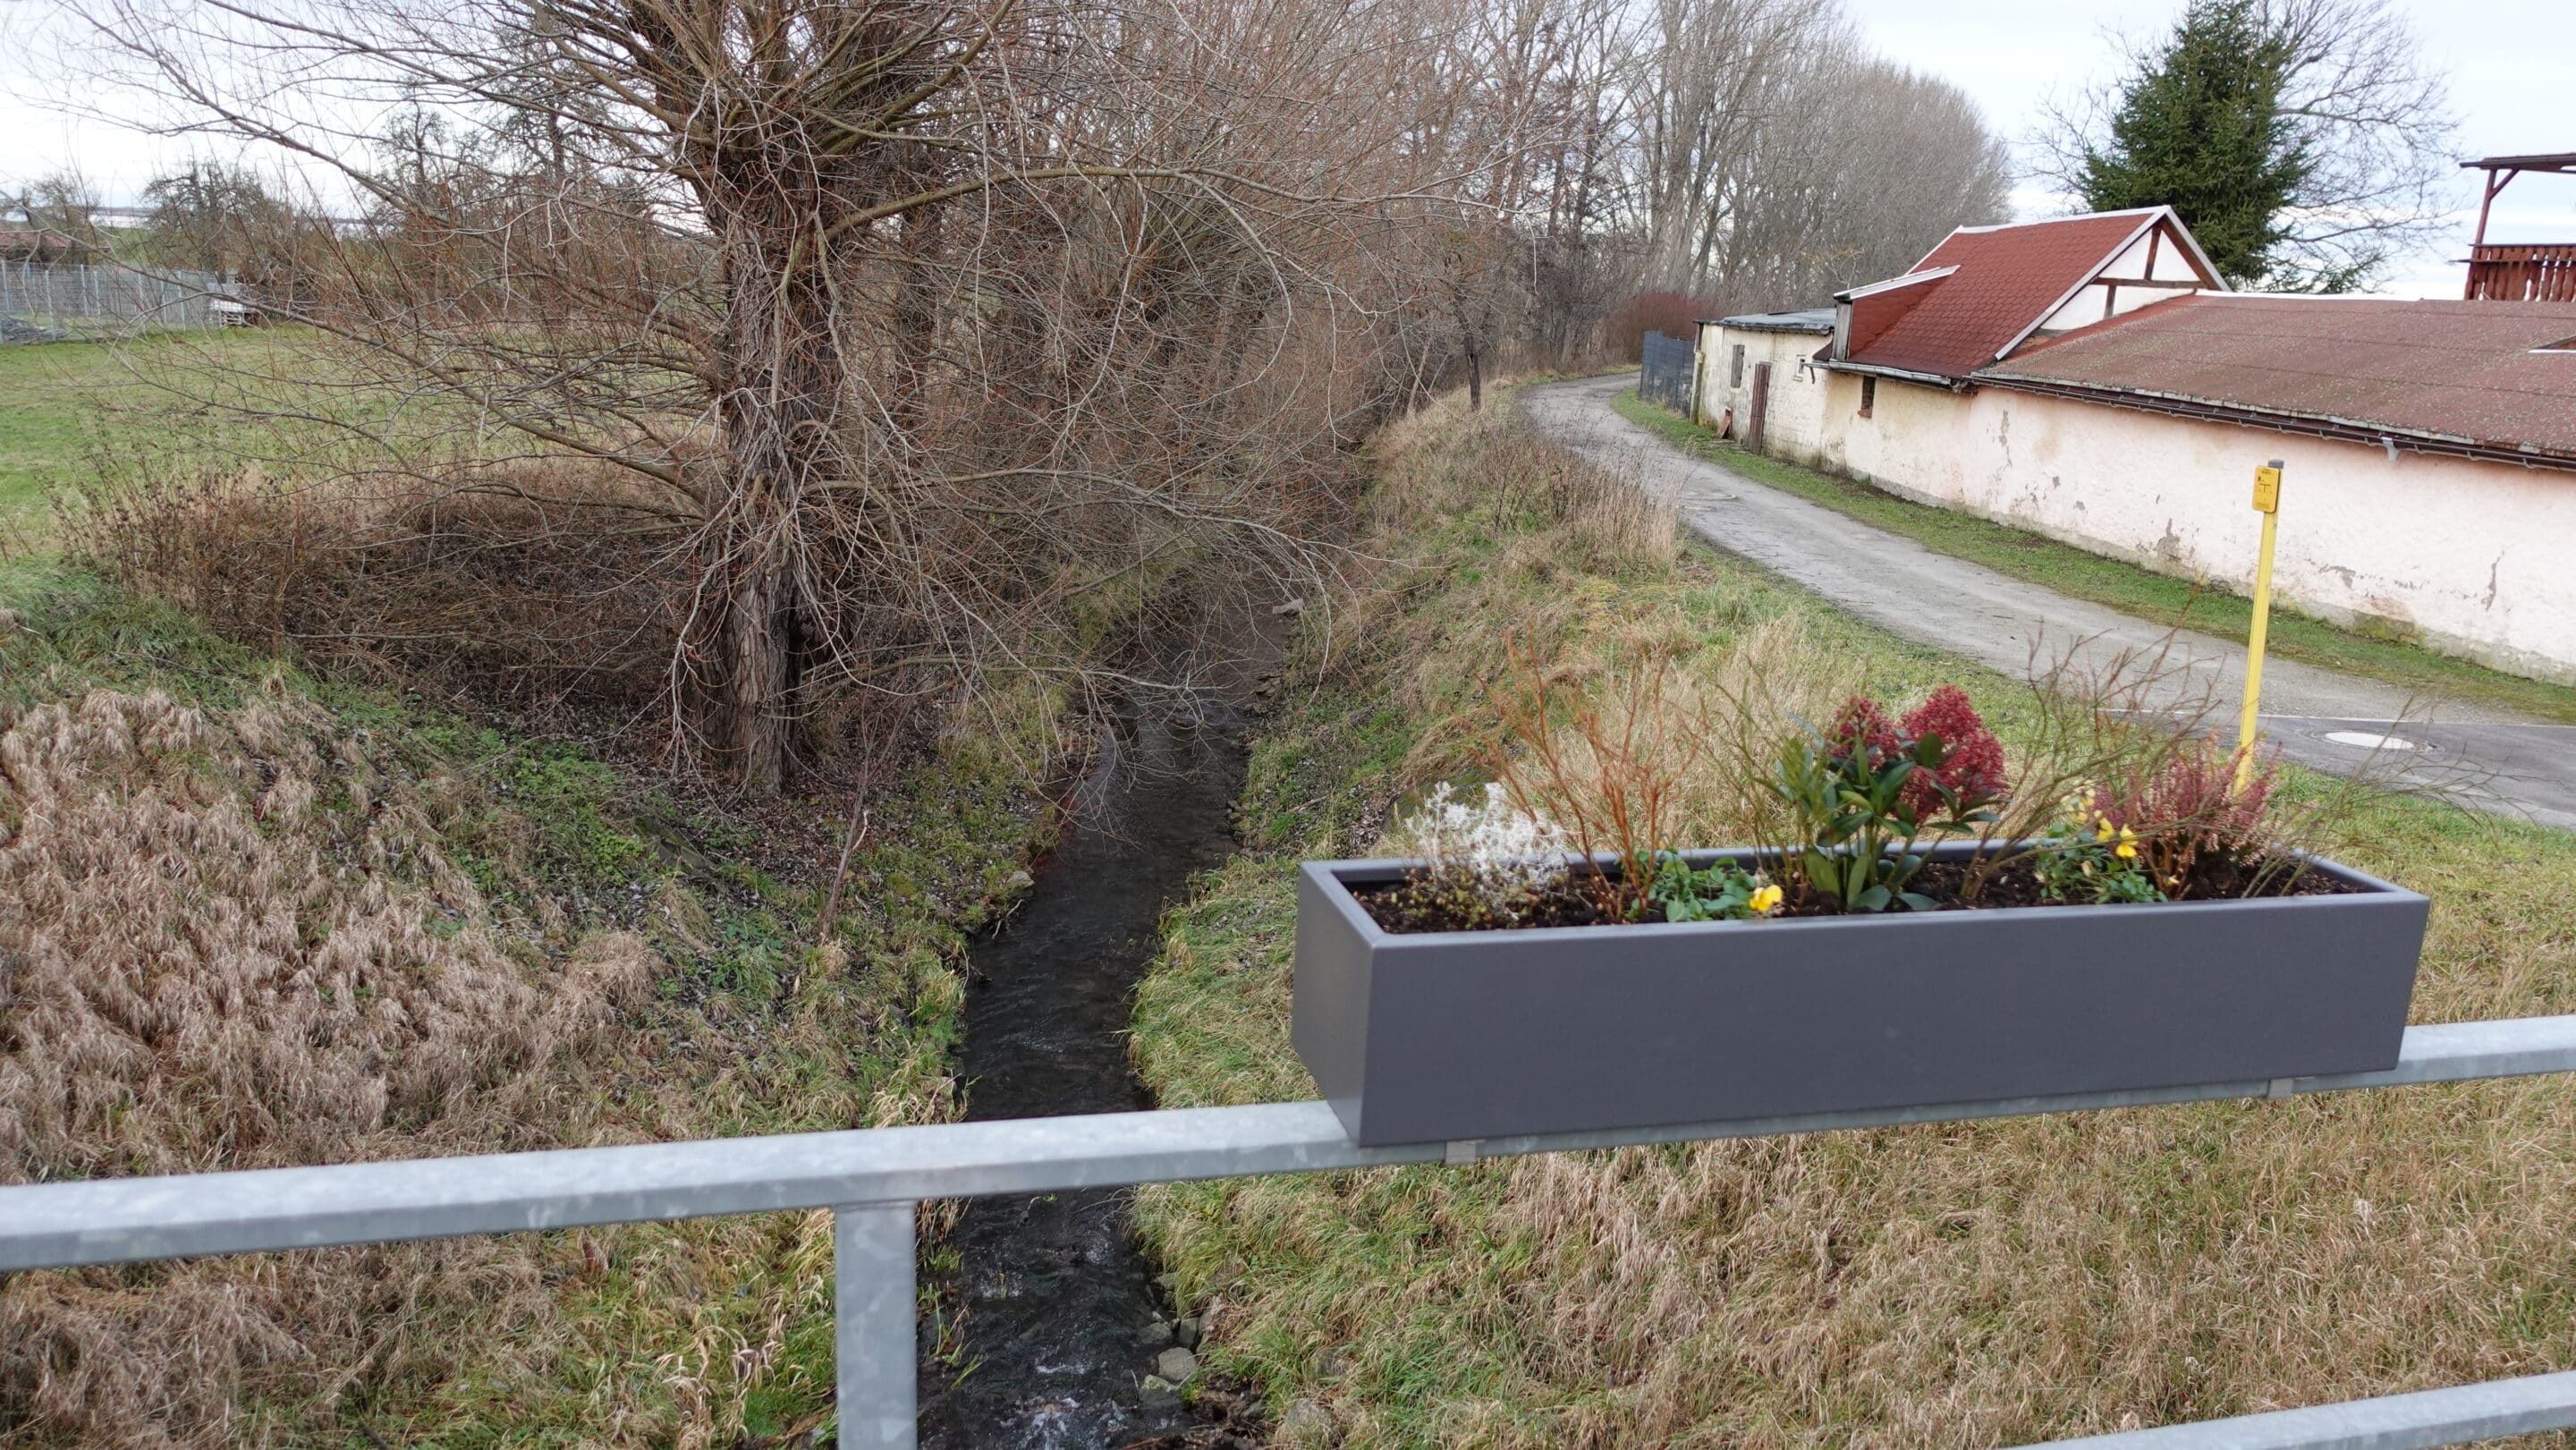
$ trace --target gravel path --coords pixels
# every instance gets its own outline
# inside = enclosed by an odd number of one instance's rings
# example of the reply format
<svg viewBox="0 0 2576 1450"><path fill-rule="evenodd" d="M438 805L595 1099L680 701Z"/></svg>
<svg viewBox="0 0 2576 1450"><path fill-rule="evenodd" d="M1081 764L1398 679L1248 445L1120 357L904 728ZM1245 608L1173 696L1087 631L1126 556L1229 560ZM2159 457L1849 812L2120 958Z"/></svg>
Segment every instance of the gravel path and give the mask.
<svg viewBox="0 0 2576 1450"><path fill-rule="evenodd" d="M1539 429L1591 460L1676 499L1689 525L1707 542L1753 561L1895 635L1967 657L2007 675L2027 678L2036 660L2104 661L2123 651L2171 648L2172 682L2160 705L2171 708L2213 698L2229 719L2242 692L2243 646L2196 633L2171 634L2166 627L1990 570L1772 488L1714 462L1686 456L1612 410L1610 399L1634 383L1629 374L1527 388L1521 406ZM2576 728L2547 724L2468 702L2418 697L2376 680L2349 676L2274 656L2266 665L2264 729L2286 756L2340 774L2362 768L2499 812L2576 830ZM2417 748L2377 751L2330 736L2396 736Z"/></svg>

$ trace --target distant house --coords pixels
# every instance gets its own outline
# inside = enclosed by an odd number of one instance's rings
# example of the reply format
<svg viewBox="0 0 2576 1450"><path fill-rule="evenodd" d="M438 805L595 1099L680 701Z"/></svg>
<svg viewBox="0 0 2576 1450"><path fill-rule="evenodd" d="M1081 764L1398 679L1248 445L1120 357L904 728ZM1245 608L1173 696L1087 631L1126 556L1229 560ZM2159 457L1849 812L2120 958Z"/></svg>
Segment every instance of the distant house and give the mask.
<svg viewBox="0 0 2576 1450"><path fill-rule="evenodd" d="M2414 301L2230 293L2177 218L2160 208L1956 232L1905 276L1838 294L1829 327L1819 311L1738 317L1700 323L1700 414L1754 447L2178 575L2249 588L2259 524L2247 501L2254 467L2274 457L2286 462L2277 587L2297 609L2534 676L2576 682L2576 677L2576 302Z"/></svg>

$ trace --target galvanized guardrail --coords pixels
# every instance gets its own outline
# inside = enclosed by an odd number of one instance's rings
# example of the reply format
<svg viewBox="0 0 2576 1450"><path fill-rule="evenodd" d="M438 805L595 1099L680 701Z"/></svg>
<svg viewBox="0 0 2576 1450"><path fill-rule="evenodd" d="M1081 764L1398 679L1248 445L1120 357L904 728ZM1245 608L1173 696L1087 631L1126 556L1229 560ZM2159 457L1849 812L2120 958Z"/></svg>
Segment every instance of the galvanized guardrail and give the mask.
<svg viewBox="0 0 2576 1450"><path fill-rule="evenodd" d="M915 1207L921 1199L1046 1193L1089 1187L1436 1162L1637 1145L1804 1133L2576 1072L2576 1015L2410 1028L2397 1068L2384 1072L1751 1120L1650 1129L1364 1149L1351 1144L1326 1103L1310 1102L967 1123L333 1166L0 1187L0 1272L824 1207L835 1209L839 1444L881 1450L915 1445ZM2562 1373L2057 1443L2124 1450L2405 1450L2576 1426L2576 1373Z"/></svg>

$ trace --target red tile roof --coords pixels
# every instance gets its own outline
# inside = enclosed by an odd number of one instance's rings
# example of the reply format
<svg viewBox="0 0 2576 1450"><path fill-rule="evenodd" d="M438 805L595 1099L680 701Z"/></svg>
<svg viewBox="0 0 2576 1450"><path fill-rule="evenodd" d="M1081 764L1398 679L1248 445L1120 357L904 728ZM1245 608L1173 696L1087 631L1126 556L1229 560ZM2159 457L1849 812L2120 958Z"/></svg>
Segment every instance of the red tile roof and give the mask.
<svg viewBox="0 0 2576 1450"><path fill-rule="evenodd" d="M2536 351L2564 344L2576 349L2576 304L2290 297L2205 293L2188 295L2032 345L1978 374L1978 381L2037 383L2119 397L2193 404L2556 458L2576 458L2576 350Z"/></svg>
<svg viewBox="0 0 2576 1450"><path fill-rule="evenodd" d="M2081 216L2049 222L1956 231L1923 259L1914 272L1956 266L1953 276L1907 290L1921 298L1908 310L1851 351L1850 362L1956 378L1994 361L1997 354L2041 319L2153 219L2148 212L2130 211Z"/></svg>

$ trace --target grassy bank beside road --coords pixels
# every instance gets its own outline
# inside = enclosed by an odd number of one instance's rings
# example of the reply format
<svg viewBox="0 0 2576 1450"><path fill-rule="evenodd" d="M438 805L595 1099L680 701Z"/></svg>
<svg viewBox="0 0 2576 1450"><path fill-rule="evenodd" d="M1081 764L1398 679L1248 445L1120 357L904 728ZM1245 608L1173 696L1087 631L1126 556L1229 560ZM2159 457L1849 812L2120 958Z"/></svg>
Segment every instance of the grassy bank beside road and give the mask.
<svg viewBox="0 0 2576 1450"><path fill-rule="evenodd" d="M1535 1447L2006 1444L2557 1369L2576 1362L2576 1255L2560 1207L2576 1185L2576 1090L2543 1080L1612 1152L1508 1162L1156 1187L1142 1196L1141 1225L1209 1317L1208 1364L1262 1384L1297 1427L1284 1442L1354 1446ZM1435 409L1384 439L1369 550L1399 560L1313 627L1256 750L1242 816L1250 849L1169 920L1164 956L1138 998L1136 1059L1165 1106L1291 1099L1314 1092L1286 1043L1297 858L1368 853L1394 808L1437 778L1464 779L1493 728L1485 696L1508 626L1562 678L1597 681L1624 651L1662 650L1689 679L1758 672L1825 701L1852 687L1908 697L1941 680L1964 683L2011 743L2018 687L1850 622L1739 560L1685 546L1626 489L1513 429L1507 405L1479 417ZM2369 808L2342 853L2436 899L2417 1017L2436 1021L2576 1011L2576 838L2402 799ZM1716 843L1728 824L1712 811L1698 825Z"/></svg>
<svg viewBox="0 0 2576 1450"><path fill-rule="evenodd" d="M581 747L472 722L225 642L167 606L125 597L42 559L0 561L0 1182L257 1167L883 1125L950 1115L965 933L998 909L1052 825L1025 772L1057 753L1054 700L1001 701L879 799L830 934L816 925L847 802L822 798L761 806L690 796ZM829 1424L833 1379L830 1215L790 1214L58 1273L0 1279L0 1440L12 1445L720 1446L797 1443Z"/></svg>
<svg viewBox="0 0 2576 1450"><path fill-rule="evenodd" d="M1917 503L1870 485L1745 450L1629 391L1613 399L1614 410L1686 453L1722 464L1757 481L1961 559L2159 624L2180 624L2215 637L2244 642L2250 627L2250 599L2093 553L2042 535L1961 512ZM2272 653L2347 674L2377 679L2431 698L2455 698L2516 711L2544 720L2576 725L2576 688L2522 678L2395 639L2374 638L2276 605L2268 639Z"/></svg>

